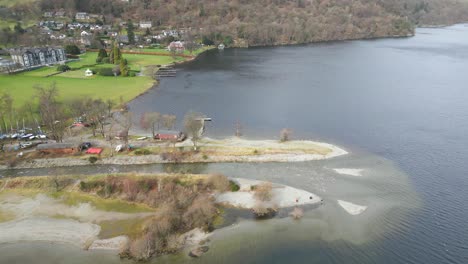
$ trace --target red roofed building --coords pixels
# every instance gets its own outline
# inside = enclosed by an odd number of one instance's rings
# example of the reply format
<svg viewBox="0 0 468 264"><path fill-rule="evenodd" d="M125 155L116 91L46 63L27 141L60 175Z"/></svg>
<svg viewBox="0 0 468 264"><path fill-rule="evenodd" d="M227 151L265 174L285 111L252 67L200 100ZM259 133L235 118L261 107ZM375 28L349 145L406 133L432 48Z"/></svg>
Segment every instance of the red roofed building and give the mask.
<svg viewBox="0 0 468 264"><path fill-rule="evenodd" d="M184 133L177 131L159 131L156 135L155 133L154 139L162 141L182 141L186 139L186 135Z"/></svg>
<svg viewBox="0 0 468 264"><path fill-rule="evenodd" d="M89 148L86 152L86 154L95 154L99 155L103 150L104 149L98 148Z"/></svg>

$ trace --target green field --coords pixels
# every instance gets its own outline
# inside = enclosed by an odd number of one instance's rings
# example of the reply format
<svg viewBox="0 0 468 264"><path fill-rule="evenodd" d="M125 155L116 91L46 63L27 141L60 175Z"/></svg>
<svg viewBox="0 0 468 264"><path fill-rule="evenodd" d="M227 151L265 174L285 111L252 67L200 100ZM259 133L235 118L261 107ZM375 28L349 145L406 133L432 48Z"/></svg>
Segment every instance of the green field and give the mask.
<svg viewBox="0 0 468 264"><path fill-rule="evenodd" d="M134 77L111 77L95 75L91 77L85 77L84 73L87 68L114 67L112 64L100 64L96 65L95 60L98 53L92 52L88 52L80 57L80 61L74 61L67 64L73 69L68 72L63 73L49 77L45 77L56 72L56 66L46 67L13 75L0 75L0 93L7 92L13 96L14 100L14 105L19 107L30 101L35 93L34 86L39 85L46 87L55 82L61 97L64 101L82 96L90 96L94 98L110 99L118 102L121 96L125 101L131 100L149 88L154 84L154 80L150 77L146 76ZM140 71L144 66L153 65L162 65L171 63L175 61L181 61L184 59L179 57L175 60L170 56L136 55L138 54L125 54L123 55L127 60L132 71Z"/></svg>
<svg viewBox="0 0 468 264"><path fill-rule="evenodd" d="M0 6L10 7L15 5L18 4L25 4L34 2L36 0L0 0Z"/></svg>

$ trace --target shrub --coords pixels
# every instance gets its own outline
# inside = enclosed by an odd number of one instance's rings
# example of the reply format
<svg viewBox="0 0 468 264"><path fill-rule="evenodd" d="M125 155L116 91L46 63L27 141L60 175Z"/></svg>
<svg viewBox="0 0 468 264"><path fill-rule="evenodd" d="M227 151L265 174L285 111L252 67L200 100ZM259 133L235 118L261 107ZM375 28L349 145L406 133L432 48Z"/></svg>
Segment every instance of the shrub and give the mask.
<svg viewBox="0 0 468 264"><path fill-rule="evenodd" d="M88 161L92 164L96 163L98 159L97 157L93 156L92 156L88 158Z"/></svg>
<svg viewBox="0 0 468 264"><path fill-rule="evenodd" d="M147 149L138 149L134 151L135 155L150 155L151 153L151 151Z"/></svg>
<svg viewBox="0 0 468 264"><path fill-rule="evenodd" d="M256 205L252 210L255 215L256 218L261 219L265 219L274 217L276 215L277 211L275 208L270 208L260 205Z"/></svg>
<svg viewBox="0 0 468 264"><path fill-rule="evenodd" d="M258 155L259 153L259 152L256 148L253 152L254 155Z"/></svg>
<svg viewBox="0 0 468 264"><path fill-rule="evenodd" d="M215 189L222 192L227 191L230 187L230 182L228 178L224 175L220 174L213 174L211 175L210 175L207 181L207 184L214 189Z"/></svg>
<svg viewBox="0 0 468 264"><path fill-rule="evenodd" d="M295 207L289 214L293 219L298 220L303 217L304 212L303 211L301 208Z"/></svg>
<svg viewBox="0 0 468 264"><path fill-rule="evenodd" d="M101 62L107 64L111 63L110 62L110 58L108 57L104 57L106 58L102 58Z"/></svg>
<svg viewBox="0 0 468 264"><path fill-rule="evenodd" d="M205 161L206 160L208 159L208 156L205 154L203 154L202 157Z"/></svg>
<svg viewBox="0 0 468 264"><path fill-rule="evenodd" d="M113 69L111 68L101 68L98 70L98 74L102 76L114 76Z"/></svg>
<svg viewBox="0 0 468 264"><path fill-rule="evenodd" d="M136 75L136 73L134 72L130 72L129 75L131 77L135 77Z"/></svg>
<svg viewBox="0 0 468 264"><path fill-rule="evenodd" d="M68 54L76 55L80 54L80 50L77 46L72 44L73 45L66 45L64 49L65 49L65 53Z"/></svg>
<svg viewBox="0 0 468 264"><path fill-rule="evenodd" d="M254 196L257 200L262 201L270 201L272 197L272 184L268 182L265 182L255 186L254 192Z"/></svg>
<svg viewBox="0 0 468 264"><path fill-rule="evenodd" d="M102 63L103 58L101 57L97 57L96 59L96 63Z"/></svg>
<svg viewBox="0 0 468 264"><path fill-rule="evenodd" d="M231 191L232 192L236 192L240 190L240 186L236 183L234 181L230 180L229 183L229 187Z"/></svg>
<svg viewBox="0 0 468 264"><path fill-rule="evenodd" d="M64 64L65 65L60 65L57 67L57 71L61 72L65 72L71 69L70 68L69 66Z"/></svg>

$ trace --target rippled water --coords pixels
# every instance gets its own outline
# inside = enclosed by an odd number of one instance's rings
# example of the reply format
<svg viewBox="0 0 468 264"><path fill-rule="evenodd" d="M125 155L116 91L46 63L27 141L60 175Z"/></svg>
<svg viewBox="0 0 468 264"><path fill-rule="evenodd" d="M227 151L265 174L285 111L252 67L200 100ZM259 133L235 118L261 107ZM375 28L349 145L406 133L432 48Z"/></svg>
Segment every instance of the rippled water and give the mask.
<svg viewBox="0 0 468 264"><path fill-rule="evenodd" d="M152 110L182 116L188 110L204 112L215 120L208 130L210 136L232 135L236 121L242 122L246 137L276 137L281 128L288 127L294 129L294 137L317 139L337 144L350 151L350 155L326 161L285 164L221 164L199 165L194 169L198 172L222 171L230 176L271 180L314 192L325 198L324 206L307 212L303 220L296 222L286 218L259 222L243 221L216 234L209 252L201 259L191 260L184 254L161 258L159 262L249 263L468 263L468 209L467 202L468 142L468 73L468 26L458 25L441 29L419 29L415 38L344 42L288 47L241 49L209 52L193 63L182 68L176 78L163 80L159 86L133 102L130 107L136 114ZM15 259L20 263L28 263L38 255L47 263L77 263L55 260L70 254L85 263L113 263L119 261L105 253L83 253L67 246L51 247L30 243L18 247L14 245L0 246L0 262ZM100 166L77 169L81 172L137 171L151 172L169 169L160 165L142 166ZM335 201L339 199L370 206L361 216L349 216ZM363 178L336 174L331 168L364 168ZM10 175L36 175L52 173L56 170L38 170L7 171ZM66 168L59 168L60 173L74 173ZM171 169L188 170L183 167Z"/></svg>

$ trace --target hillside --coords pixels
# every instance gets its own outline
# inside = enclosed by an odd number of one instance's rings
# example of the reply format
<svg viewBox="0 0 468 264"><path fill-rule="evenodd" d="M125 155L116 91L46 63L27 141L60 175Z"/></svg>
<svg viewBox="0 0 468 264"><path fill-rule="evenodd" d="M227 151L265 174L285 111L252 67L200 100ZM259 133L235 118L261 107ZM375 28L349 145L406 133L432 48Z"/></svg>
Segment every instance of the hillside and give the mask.
<svg viewBox="0 0 468 264"><path fill-rule="evenodd" d="M110 0L38 0L34 6L21 1L16 6L6 5L0 9L10 20L14 17L23 20L27 17L39 16L46 11L63 9L71 15L78 11L104 15L105 23L130 19L134 21L149 20L158 28L191 28L194 33L211 37L216 42L220 42L227 37L236 41L238 46L270 45L304 43L320 41L385 37L390 36L404 36L412 34L416 25L434 25L451 24L468 20L468 2L464 0L345 0L258 0L254 1L242 0L136 0L129 1ZM11 1L2 0L0 3L11 3Z"/></svg>

